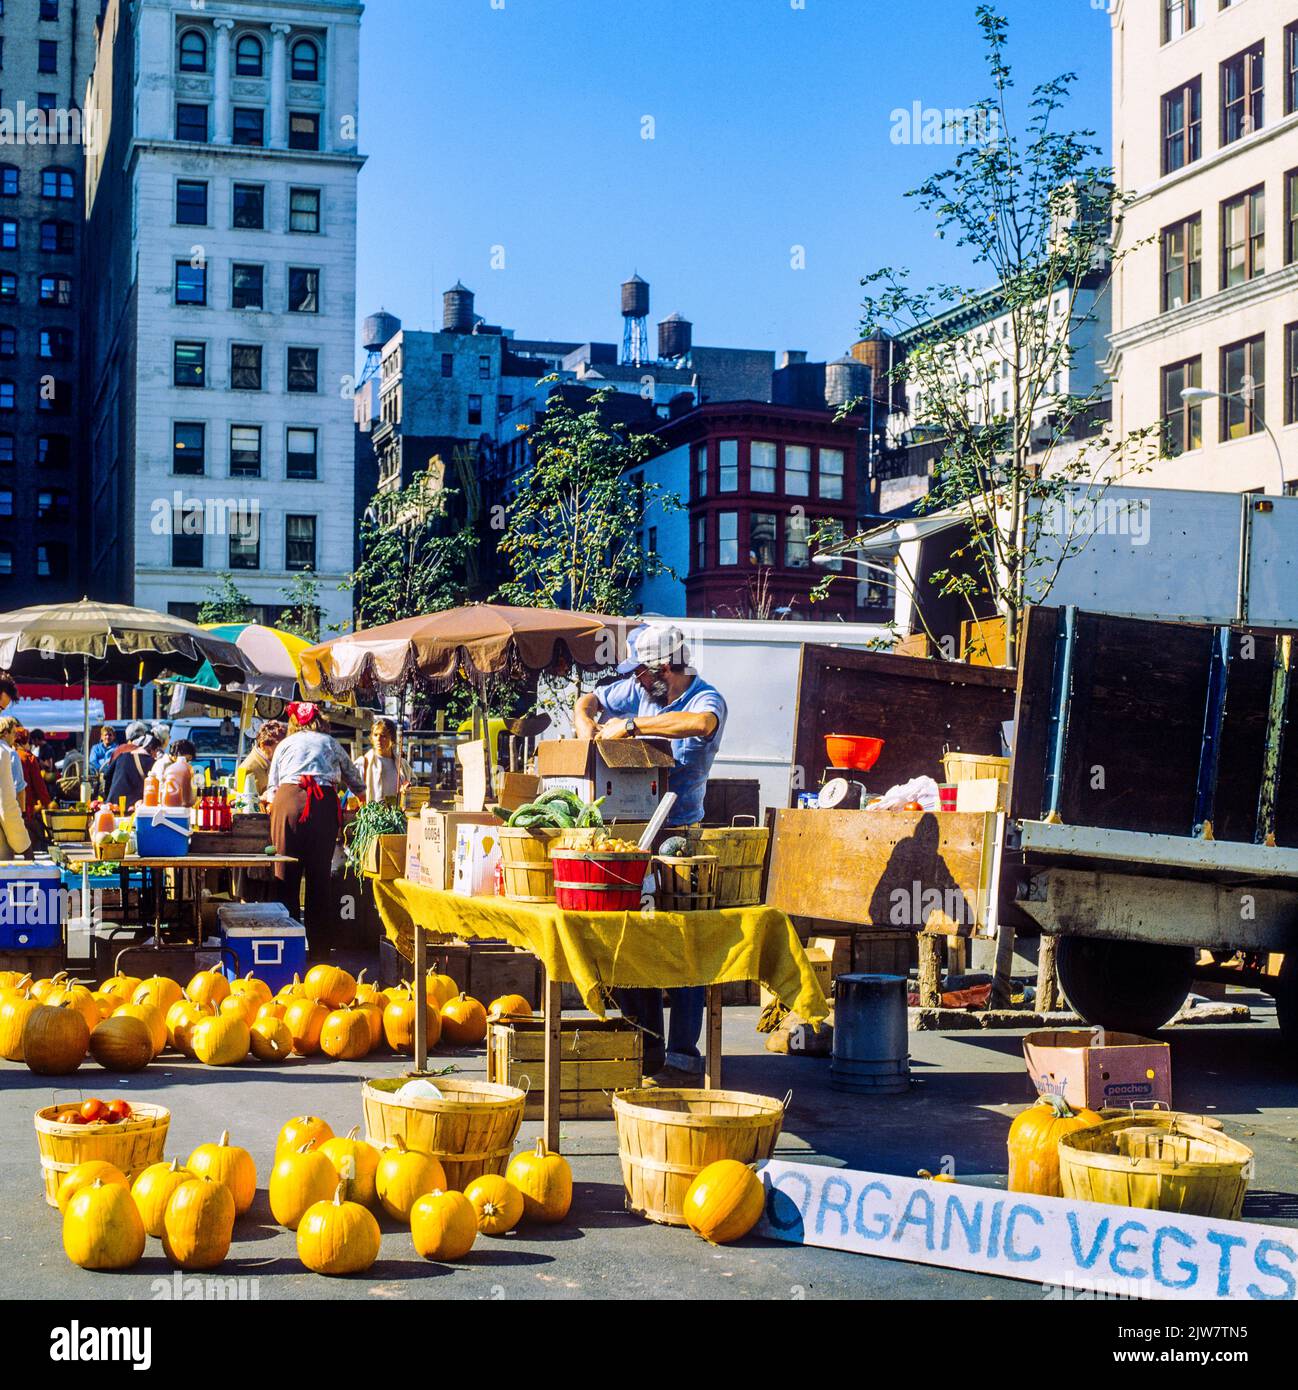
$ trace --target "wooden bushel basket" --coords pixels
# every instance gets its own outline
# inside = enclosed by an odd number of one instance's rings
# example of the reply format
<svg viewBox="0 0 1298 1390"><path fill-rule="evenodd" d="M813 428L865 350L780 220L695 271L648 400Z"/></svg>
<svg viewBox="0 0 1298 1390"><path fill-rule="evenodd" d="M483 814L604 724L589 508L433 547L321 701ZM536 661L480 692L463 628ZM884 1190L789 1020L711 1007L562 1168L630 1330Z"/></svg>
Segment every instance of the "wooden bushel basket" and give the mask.
<svg viewBox="0 0 1298 1390"><path fill-rule="evenodd" d="M711 854L692 856L658 856L653 860L657 883L655 898L657 907L666 912L712 911L717 905L717 881L719 869L717 857Z"/></svg>
<svg viewBox="0 0 1298 1390"><path fill-rule="evenodd" d="M688 836L691 855L710 854L716 857L718 865L716 907L748 906L760 902L762 875L770 833L767 826L744 826L736 824L729 827L692 830ZM736 817L736 821L750 818Z"/></svg>
<svg viewBox="0 0 1298 1390"><path fill-rule="evenodd" d="M552 848L564 832L556 828L503 827L499 830L505 898L526 903L551 903L555 900L554 871L550 856Z"/></svg>
<svg viewBox="0 0 1298 1390"><path fill-rule="evenodd" d="M621 851L557 849L552 852L556 903L560 908L576 911L636 911L640 906L644 880L652 857L647 851Z"/></svg>
<svg viewBox="0 0 1298 1390"><path fill-rule="evenodd" d="M379 1078L363 1084L363 1106L368 1142L380 1149L392 1148L399 1135L407 1147L439 1159L445 1171L449 1189L461 1192L466 1184L487 1173L504 1174L523 1116L526 1091L513 1086L445 1077L429 1078L443 1094L443 1100L412 1098L396 1101L394 1094L411 1077Z"/></svg>
<svg viewBox="0 0 1298 1390"><path fill-rule="evenodd" d="M755 1094L717 1090L656 1088L622 1091L612 1097L627 1208L659 1224L684 1225L683 1202L692 1180L706 1165L727 1158L748 1164L772 1157L791 1093L783 1102Z"/></svg>
<svg viewBox="0 0 1298 1390"><path fill-rule="evenodd" d="M59 1123L54 1117L68 1105L51 1105L35 1111L35 1124L46 1202L57 1207L57 1189L67 1173L82 1163L102 1159L113 1164L132 1182L146 1167L163 1160L170 1115L165 1106L133 1101L131 1118L118 1124L93 1126Z"/></svg>

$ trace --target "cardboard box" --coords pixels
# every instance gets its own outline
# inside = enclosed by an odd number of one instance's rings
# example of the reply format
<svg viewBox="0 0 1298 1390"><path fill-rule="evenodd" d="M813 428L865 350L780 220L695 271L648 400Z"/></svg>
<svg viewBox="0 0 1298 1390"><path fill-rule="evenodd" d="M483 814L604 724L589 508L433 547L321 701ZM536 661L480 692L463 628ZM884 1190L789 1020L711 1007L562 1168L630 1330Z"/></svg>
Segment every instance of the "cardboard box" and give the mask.
<svg viewBox="0 0 1298 1390"><path fill-rule="evenodd" d="M496 817L488 813L472 811L442 811L427 807L420 812L419 882L425 886L440 890L450 890L454 880L454 860L458 828L463 825L499 825Z"/></svg>
<svg viewBox="0 0 1298 1390"><path fill-rule="evenodd" d="M408 835L381 835L371 842L367 849L363 867L366 872L376 875L380 880L390 880L403 877L406 869L408 837Z"/></svg>
<svg viewBox="0 0 1298 1390"><path fill-rule="evenodd" d="M497 799L502 808L513 811L534 801L541 789L541 778L534 774L504 771L499 775L499 790Z"/></svg>
<svg viewBox="0 0 1298 1390"><path fill-rule="evenodd" d="M606 821L613 818L649 820L667 789L667 775L674 764L670 752L656 741L638 739L606 740L548 740L537 744L536 767L544 788L568 788L589 803L603 796L602 812Z"/></svg>
<svg viewBox="0 0 1298 1390"><path fill-rule="evenodd" d="M1121 1107L1154 1103L1172 1104L1169 1045L1141 1037L1097 1028L1089 1030L1049 1030L1030 1033L1023 1038L1023 1049L1032 1091L1039 1095L1060 1095L1073 1110L1085 1107L1097 1111L1106 1106Z"/></svg>
<svg viewBox="0 0 1298 1390"><path fill-rule="evenodd" d="M1008 783L996 778L977 778L956 782L956 811L978 813L1008 811Z"/></svg>
<svg viewBox="0 0 1298 1390"><path fill-rule="evenodd" d="M813 936L808 939L806 946L809 957L813 951L828 957L830 961L830 981L839 974L850 973L853 967L853 938L850 934L840 936ZM830 992L827 988L825 996L830 997Z"/></svg>
<svg viewBox="0 0 1298 1390"><path fill-rule="evenodd" d="M491 825L462 824L457 828L453 872L452 891L460 895L472 897L493 895L496 891L495 872L501 861L499 824L493 816Z"/></svg>

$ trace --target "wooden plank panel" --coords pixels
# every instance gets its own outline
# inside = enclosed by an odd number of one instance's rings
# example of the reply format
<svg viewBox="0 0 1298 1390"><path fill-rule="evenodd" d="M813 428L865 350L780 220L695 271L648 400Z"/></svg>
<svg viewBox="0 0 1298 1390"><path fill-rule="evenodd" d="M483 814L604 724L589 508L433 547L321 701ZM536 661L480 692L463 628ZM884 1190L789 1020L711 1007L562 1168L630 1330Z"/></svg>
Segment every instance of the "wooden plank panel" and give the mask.
<svg viewBox="0 0 1298 1390"><path fill-rule="evenodd" d="M1015 730L1010 775L1010 815L1012 819L1038 819L1043 813L1044 780L1050 753L1050 727L1055 646L1061 617L1060 609L1046 607L1030 607L1025 616L1021 647L1023 658L1019 669L1014 718Z"/></svg>
<svg viewBox="0 0 1298 1390"><path fill-rule="evenodd" d="M604 1061L563 1061L560 1067L560 1089L565 1096L569 1091L612 1090L638 1086L642 1074L638 1060L617 1059ZM510 1059L506 1084L523 1087L525 1077L530 1091L542 1092L544 1088L543 1068L538 1060Z"/></svg>
<svg viewBox="0 0 1298 1390"><path fill-rule="evenodd" d="M641 1052L640 1033L619 1020L575 1019L569 1016L563 1020L560 1048L561 1058L566 1062L574 1060L605 1060L638 1058ZM504 1048L508 1056L523 1060L536 1060L543 1057L545 1033L544 1020L517 1020L508 1024L489 1024L490 1044Z"/></svg>
<svg viewBox="0 0 1298 1390"><path fill-rule="evenodd" d="M592 1091L566 1093L562 1096L558 1114L562 1120L608 1118L612 1116L611 1093ZM533 1091L525 1103L523 1113L525 1120L535 1120L544 1118L544 1099ZM625 1089L636 1089L641 1079L637 1077L635 1082L628 1085Z"/></svg>

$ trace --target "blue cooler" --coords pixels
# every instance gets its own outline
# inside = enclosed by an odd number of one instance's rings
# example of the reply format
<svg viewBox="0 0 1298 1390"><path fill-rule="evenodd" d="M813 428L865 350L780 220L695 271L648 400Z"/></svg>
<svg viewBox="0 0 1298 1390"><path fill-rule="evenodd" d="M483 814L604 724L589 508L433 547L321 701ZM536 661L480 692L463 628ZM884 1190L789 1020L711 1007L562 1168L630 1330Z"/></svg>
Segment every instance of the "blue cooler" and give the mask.
<svg viewBox="0 0 1298 1390"><path fill-rule="evenodd" d="M147 808L141 805L135 812L135 830L137 853L141 858L166 858L186 856L189 852L192 817L188 808L165 807Z"/></svg>
<svg viewBox="0 0 1298 1390"><path fill-rule="evenodd" d="M60 870L54 864L24 861L0 861L0 949L20 951L56 948L62 944L63 895Z"/></svg>
<svg viewBox="0 0 1298 1390"><path fill-rule="evenodd" d="M295 974L303 978L307 970L307 942L305 928L291 917L285 907L278 903L221 904L218 912L223 958L222 968L229 979L233 979L251 972L266 983L272 993L291 983Z"/></svg>

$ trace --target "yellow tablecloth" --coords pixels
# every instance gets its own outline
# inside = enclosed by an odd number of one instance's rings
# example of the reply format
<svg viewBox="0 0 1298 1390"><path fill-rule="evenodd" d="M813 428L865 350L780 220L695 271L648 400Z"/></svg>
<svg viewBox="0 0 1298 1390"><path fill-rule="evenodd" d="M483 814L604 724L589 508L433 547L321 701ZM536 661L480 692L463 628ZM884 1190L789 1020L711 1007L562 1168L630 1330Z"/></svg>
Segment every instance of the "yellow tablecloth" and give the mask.
<svg viewBox="0 0 1298 1390"><path fill-rule="evenodd" d="M786 1006L814 1025L828 1018L828 1005L791 923L785 914L766 905L693 913L582 913L561 910L553 904L524 904L497 897L472 898L427 888L402 880L373 880L375 903L388 936L403 955L412 959L414 926L456 936L506 940L540 958L551 979L576 985L587 1007L601 1019L605 1016L605 990L614 987L679 987L760 981Z"/></svg>

